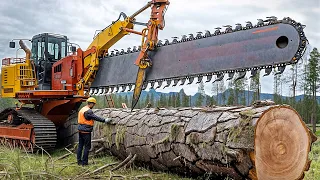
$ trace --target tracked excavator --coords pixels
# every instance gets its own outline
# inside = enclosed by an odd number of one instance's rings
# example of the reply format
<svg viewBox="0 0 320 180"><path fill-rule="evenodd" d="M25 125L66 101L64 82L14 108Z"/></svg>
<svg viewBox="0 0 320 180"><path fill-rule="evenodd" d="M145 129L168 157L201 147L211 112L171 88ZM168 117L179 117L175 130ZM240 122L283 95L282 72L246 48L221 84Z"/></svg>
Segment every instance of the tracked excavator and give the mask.
<svg viewBox="0 0 320 180"><path fill-rule="evenodd" d="M23 148L32 151L41 148L48 150L54 149L59 138L63 137L63 128L67 120L76 115L81 103L92 95L102 95L122 91L133 91L132 108L137 104L140 94L149 85L153 89L187 84L198 83L202 81L209 82L216 78L213 82L222 80L227 73L230 80L237 74L236 80L246 76L247 71L251 71L251 76L255 76L259 70L265 69L265 75L269 75L274 67L278 69L277 73L282 73L287 65L296 63L302 56L306 48L307 41L303 29L303 25L288 17L281 19L271 16L265 20L259 19L257 25L247 21L244 26L238 24L234 27L227 25L224 30L219 27L212 31L199 32L195 34L184 35L180 38L174 37L172 41L167 40L163 41L158 40L158 31L165 29L164 16L169 4L169 0L152 0L131 16L121 13L118 19L98 33L86 50L76 49L66 36L47 33L40 34L33 37L31 41L32 47L30 51L21 39L19 44L26 54L26 58L6 58L2 60L2 88L1 92L2 98L14 98L24 105L0 110L0 136L2 144ZM142 36L142 45L131 48L113 51L109 50L115 43L128 34L137 34ZM150 7L151 9L150 20L146 23L137 22L135 17ZM142 25L146 27L140 33L134 30L134 25ZM9 46L15 48L15 42L11 41ZM25 103L34 106L26 108Z"/></svg>

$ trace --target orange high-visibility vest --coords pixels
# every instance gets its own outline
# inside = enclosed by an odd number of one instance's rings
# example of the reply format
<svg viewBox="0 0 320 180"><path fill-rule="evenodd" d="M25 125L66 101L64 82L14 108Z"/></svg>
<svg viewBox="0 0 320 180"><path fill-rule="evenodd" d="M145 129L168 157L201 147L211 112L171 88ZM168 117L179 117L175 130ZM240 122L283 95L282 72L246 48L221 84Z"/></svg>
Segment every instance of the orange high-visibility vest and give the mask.
<svg viewBox="0 0 320 180"><path fill-rule="evenodd" d="M78 116L78 124L81 124L93 126L94 124L94 120L86 120L84 116L84 112L88 111L90 108L87 106L85 106L79 111Z"/></svg>

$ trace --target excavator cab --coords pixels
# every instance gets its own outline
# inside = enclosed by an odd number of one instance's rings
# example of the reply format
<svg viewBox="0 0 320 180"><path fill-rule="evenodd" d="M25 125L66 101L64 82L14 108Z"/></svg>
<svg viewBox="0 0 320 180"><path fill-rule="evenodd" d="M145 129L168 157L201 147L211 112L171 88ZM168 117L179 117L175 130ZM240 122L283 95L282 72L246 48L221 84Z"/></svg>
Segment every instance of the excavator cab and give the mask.
<svg viewBox="0 0 320 180"><path fill-rule="evenodd" d="M51 90L52 66L53 64L66 56L67 56L68 49L67 42L67 36L55 34L47 33L44 33L33 36L32 41L32 59L34 60L36 71L38 82L38 90Z"/></svg>
<svg viewBox="0 0 320 180"><path fill-rule="evenodd" d="M15 97L16 92L21 92L31 90L51 90L51 86L52 66L54 63L67 56L68 47L67 44L67 36L55 34L47 33L44 33L33 36L31 41L32 47L31 52L22 40L19 41L20 48L24 50L26 54L26 58L4 58L2 61L2 72L1 74L2 78L1 83L2 87L2 91L1 93L2 97ZM10 48L16 48L15 42L11 41L9 45Z"/></svg>

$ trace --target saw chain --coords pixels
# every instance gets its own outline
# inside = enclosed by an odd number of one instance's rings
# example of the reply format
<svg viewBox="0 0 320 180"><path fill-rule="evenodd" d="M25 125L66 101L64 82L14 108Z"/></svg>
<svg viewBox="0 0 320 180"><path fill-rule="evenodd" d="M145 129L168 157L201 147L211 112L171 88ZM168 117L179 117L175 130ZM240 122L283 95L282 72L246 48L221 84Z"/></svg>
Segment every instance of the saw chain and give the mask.
<svg viewBox="0 0 320 180"><path fill-rule="evenodd" d="M199 32L195 35L191 34L182 36L180 40L175 36L171 42L167 39L163 41L159 40L157 46L159 48L181 43L197 41L201 39L209 38L213 36L222 36L226 34L235 33L241 31L246 31L256 29L258 33L260 28L282 24L287 24L292 26L299 33L299 46L291 60L284 63L275 63L268 65L247 67L234 69L219 70L208 73L201 73L201 72L184 76L146 80L143 84L143 90L145 90L149 84L151 89L156 89L162 87L163 82L167 82L164 88L172 86L173 87L178 85L191 84L197 79L196 83L199 83L204 80L203 77L206 77L206 83L212 81L214 74L217 78L213 82L224 80L225 73L229 75L228 80L232 80L236 72L238 75L236 81L246 76L247 71L251 71L251 77L254 77L259 70L265 69L265 76L269 75L272 71L273 68L278 68L276 74L282 74L288 64L289 65L296 64L305 52L307 43L308 41L303 30L305 26L288 17L278 20L276 17L272 16L267 18L267 20L258 19L258 23L254 26L251 22L247 21L245 27L238 23L233 29L231 25L224 26L225 30L219 27L212 33L206 29L205 33ZM120 92L132 91L134 87L134 82L118 84L95 85L95 81L90 89L90 95L103 95L111 93ZM142 46L135 46L132 48L129 47L126 52L124 49L112 51L103 58L111 58L121 56L130 56L131 54L140 52ZM118 69L118 71L126 71L126 69ZM129 62L134 66L133 62Z"/></svg>

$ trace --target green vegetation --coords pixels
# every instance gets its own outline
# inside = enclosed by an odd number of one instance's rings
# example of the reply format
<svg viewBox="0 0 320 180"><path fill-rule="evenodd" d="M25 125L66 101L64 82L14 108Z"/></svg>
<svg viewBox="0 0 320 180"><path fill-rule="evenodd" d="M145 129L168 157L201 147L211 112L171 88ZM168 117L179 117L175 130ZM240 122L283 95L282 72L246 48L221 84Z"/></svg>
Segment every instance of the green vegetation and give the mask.
<svg viewBox="0 0 320 180"><path fill-rule="evenodd" d="M306 172L305 177L304 179L309 180L320 180L320 127L317 127L317 129L316 133L315 133L318 138L318 139L313 145L312 150L309 154L309 157L312 161L310 168L308 172Z"/></svg>
<svg viewBox="0 0 320 180"><path fill-rule="evenodd" d="M113 157L109 156L91 157L89 160L90 166L78 166L76 162L76 154L72 154L62 159L58 159L69 152L64 149L61 149L54 152L49 155L44 152L37 154L28 154L16 149L12 150L4 147L0 147L0 178L3 179L91 179L96 178L105 179L109 179L111 169L116 166L119 160ZM153 172L144 168L139 168L134 166L126 169L120 169L112 172L112 175L116 177L123 177L127 179L151 179L149 178L158 179L184 179L176 175L170 174L163 172ZM95 173L92 173L93 171L107 164L115 164Z"/></svg>

